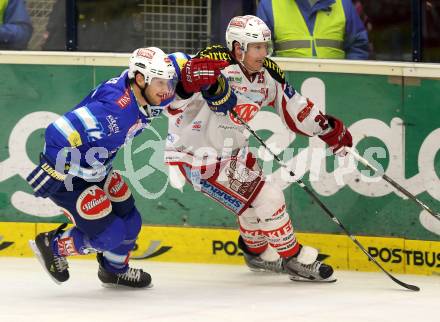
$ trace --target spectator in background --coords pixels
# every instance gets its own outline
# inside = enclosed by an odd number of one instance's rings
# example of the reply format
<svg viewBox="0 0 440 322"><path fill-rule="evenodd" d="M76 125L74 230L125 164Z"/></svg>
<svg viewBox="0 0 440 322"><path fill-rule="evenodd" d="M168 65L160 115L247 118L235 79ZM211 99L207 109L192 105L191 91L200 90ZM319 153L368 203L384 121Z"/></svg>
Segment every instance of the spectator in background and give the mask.
<svg viewBox="0 0 440 322"><path fill-rule="evenodd" d="M139 7L139 0L76 0L76 14L78 35L77 50L82 51L111 52L131 52L141 44L144 43L143 23ZM66 7L65 0L59 0L55 3L47 24L46 41L43 46L43 50L66 50Z"/></svg>
<svg viewBox="0 0 440 322"><path fill-rule="evenodd" d="M352 0L354 6L360 18L368 32L370 32L372 29L372 24L369 17L368 16L365 12L364 9L362 2L358 0Z"/></svg>
<svg viewBox="0 0 440 322"><path fill-rule="evenodd" d="M308 58L357 59L368 59L369 53L368 34L351 0L261 0L257 9L257 14L270 28L274 37L275 56Z"/></svg>
<svg viewBox="0 0 440 322"><path fill-rule="evenodd" d="M0 0L0 50L18 50L25 49L31 37L33 29L25 4L23 0Z"/></svg>
<svg viewBox="0 0 440 322"><path fill-rule="evenodd" d="M373 27L372 23L369 17L366 13L364 9L363 5L360 0L352 0L354 6L362 22L363 22L368 34L372 31ZM371 59L375 59L374 50L373 44L372 43L370 38L369 40L369 58Z"/></svg>

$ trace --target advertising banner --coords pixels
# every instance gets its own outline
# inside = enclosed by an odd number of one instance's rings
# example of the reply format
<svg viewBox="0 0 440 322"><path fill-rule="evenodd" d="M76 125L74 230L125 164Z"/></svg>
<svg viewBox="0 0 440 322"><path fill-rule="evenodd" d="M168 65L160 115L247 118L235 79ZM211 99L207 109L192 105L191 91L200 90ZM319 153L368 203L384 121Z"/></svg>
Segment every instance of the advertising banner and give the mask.
<svg viewBox="0 0 440 322"><path fill-rule="evenodd" d="M353 135L355 145L359 152L410 192L435 209L440 209L440 154L440 117L438 111L440 104L440 80L431 78L419 78L378 75L288 71L286 75L291 84L328 114L336 116L344 121ZM51 65L25 65L3 64L0 76L0 107L1 111L0 152L0 222L30 222L49 223L66 221L57 207L48 200L34 197L25 179L36 164L43 147L44 129L62 114L74 106L100 81L116 76L122 71L122 67ZM359 235L436 241L440 238L424 228L421 221L425 215L418 207L388 184L362 166L354 164L351 159L340 160L326 154L325 145L319 138L308 138L289 133L272 109L266 107L252 120L251 125L274 151L307 183L353 234ZM188 227L235 227L236 221L234 215L193 189L175 172L171 172L163 162L163 152L167 129L167 121L164 115L120 151L114 164L130 185L145 225L170 225ZM327 233L339 233L340 229L279 166L264 150L258 149L259 143L251 137L251 145L267 175L283 187L289 212L295 229L302 232ZM376 250L380 257L381 247Z"/></svg>

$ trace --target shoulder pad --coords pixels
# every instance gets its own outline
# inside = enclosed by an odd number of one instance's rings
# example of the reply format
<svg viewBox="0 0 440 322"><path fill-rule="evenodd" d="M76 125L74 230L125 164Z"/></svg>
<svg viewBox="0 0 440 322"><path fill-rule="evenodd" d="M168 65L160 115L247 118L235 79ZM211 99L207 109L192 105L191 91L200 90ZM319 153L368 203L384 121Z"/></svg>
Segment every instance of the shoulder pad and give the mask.
<svg viewBox="0 0 440 322"><path fill-rule="evenodd" d="M263 65L268 71L271 76L280 83L284 84L286 82L285 75L284 73L274 61L266 57L264 60Z"/></svg>
<svg viewBox="0 0 440 322"><path fill-rule="evenodd" d="M237 62L232 56L230 52L226 47L219 45L213 45L205 48L200 51L199 51L195 57L200 58L209 58L215 60L224 60L228 62L230 64L236 64Z"/></svg>

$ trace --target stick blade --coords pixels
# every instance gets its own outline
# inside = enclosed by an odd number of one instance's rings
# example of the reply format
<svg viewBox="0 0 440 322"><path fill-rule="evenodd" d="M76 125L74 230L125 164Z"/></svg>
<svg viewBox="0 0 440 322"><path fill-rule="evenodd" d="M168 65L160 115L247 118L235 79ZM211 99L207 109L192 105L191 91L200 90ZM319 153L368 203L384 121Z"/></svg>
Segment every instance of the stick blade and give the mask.
<svg viewBox="0 0 440 322"><path fill-rule="evenodd" d="M419 287L414 285L408 284L399 280L390 274L388 273L387 275L395 282L403 287L412 291L420 291L420 289Z"/></svg>

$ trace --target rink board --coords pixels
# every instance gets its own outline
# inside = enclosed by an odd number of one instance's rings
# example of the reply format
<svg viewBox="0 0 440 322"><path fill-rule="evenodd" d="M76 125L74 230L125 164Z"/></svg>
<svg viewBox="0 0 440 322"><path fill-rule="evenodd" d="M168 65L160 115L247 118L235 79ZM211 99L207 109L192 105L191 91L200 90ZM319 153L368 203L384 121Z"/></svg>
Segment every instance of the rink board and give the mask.
<svg viewBox="0 0 440 322"><path fill-rule="evenodd" d="M354 145L362 155L368 148L379 148L386 153L386 157L374 157L390 177L435 210L440 209L440 138L439 117L440 95L432 95L440 92L440 66L433 64L382 62L363 62L336 60L313 60L276 58L277 63L286 71L286 77L293 86L326 112L343 120L353 135ZM45 199L33 197L31 188L25 179L35 166L43 146L44 130L48 124L74 106L99 82L119 74L127 64L128 54L0 52L1 83L0 108L2 112L0 139L0 222L15 222L54 223L66 220L59 209ZM305 167L303 172L300 167L294 169L297 174L304 174L303 180L353 234L398 237L409 239L439 241L439 237L426 230L420 222L421 209L414 203L396 192L385 181L369 182L360 179L360 172L363 168L344 175L341 184L335 178L341 179L341 172L332 158L302 160L305 149L325 148L325 144L317 138L307 138L289 134L272 108L264 107L250 124L270 147L276 143L279 157L286 161L296 161ZM163 163L163 150L167 133L167 119L163 117L154 121L153 125L119 151L114 164L131 188L144 223L148 225L232 228L237 219L224 208L200 194L187 184L177 189L172 186L168 169ZM341 230L322 211L298 185L292 184L284 188L287 209L298 231L338 234ZM277 164L265 159L261 154L257 157L266 174L281 174ZM258 142L251 138L251 147L259 146Z"/></svg>
<svg viewBox="0 0 440 322"><path fill-rule="evenodd" d="M143 226L136 245L136 249L132 253L132 258L138 260L148 260L170 262L204 263L221 264L243 264L242 252L238 249L237 244L238 231L231 229L147 226ZM358 240L383 267L392 272L429 275L434 274L440 274L440 242L428 241L409 240L398 238L371 237L359 236ZM320 253L329 257L325 260L339 270L376 271L377 267L369 261L364 253L345 235L325 234L297 233L298 240L305 244L313 246L319 249ZM29 257L33 255L28 245L28 240L33 238L39 232L54 229L57 224L10 223L0 223L0 256L19 257ZM85 257L94 258L90 255Z"/></svg>

